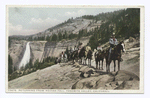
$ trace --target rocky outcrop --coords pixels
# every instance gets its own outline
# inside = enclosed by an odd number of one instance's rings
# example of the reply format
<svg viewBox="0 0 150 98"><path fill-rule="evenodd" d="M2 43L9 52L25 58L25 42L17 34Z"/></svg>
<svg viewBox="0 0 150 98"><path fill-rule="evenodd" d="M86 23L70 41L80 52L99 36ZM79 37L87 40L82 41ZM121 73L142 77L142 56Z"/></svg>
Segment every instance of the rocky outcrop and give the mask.
<svg viewBox="0 0 150 98"><path fill-rule="evenodd" d="M135 38L131 37L129 37L129 42L135 42L137 40Z"/></svg>
<svg viewBox="0 0 150 98"><path fill-rule="evenodd" d="M112 90L110 89L114 90L121 89L119 90L124 89L139 89L139 77L133 73L126 71L122 70L117 72L112 72L108 74L99 74L96 72L95 72L94 68L93 71L92 68L88 68L87 66L84 66L77 70L80 72L81 72L82 76L80 75L81 77L85 77L84 78L76 82L72 87L72 89L94 89L109 90L107 89ZM92 70L92 73L89 74L96 73L98 74L96 74L92 76L88 74L87 77L84 76L86 72L87 73L91 71Z"/></svg>

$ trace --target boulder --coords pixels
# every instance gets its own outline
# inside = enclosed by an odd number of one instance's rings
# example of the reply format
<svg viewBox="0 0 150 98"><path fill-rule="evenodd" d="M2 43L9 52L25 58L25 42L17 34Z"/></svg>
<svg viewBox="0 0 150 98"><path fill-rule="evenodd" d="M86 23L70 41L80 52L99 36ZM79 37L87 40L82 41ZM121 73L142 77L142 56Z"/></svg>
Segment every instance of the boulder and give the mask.
<svg viewBox="0 0 150 98"><path fill-rule="evenodd" d="M135 42L137 40L135 38L131 37L129 37L129 42Z"/></svg>
<svg viewBox="0 0 150 98"><path fill-rule="evenodd" d="M80 68L84 66L82 65L80 65L80 64L76 62L77 63L73 64L73 67Z"/></svg>
<svg viewBox="0 0 150 98"><path fill-rule="evenodd" d="M98 80L98 78L96 77L89 77L91 78L87 78L80 80L73 85L72 88L73 89L90 89L95 88L96 84L96 83Z"/></svg>
<svg viewBox="0 0 150 98"><path fill-rule="evenodd" d="M84 71L86 68L90 68L88 66L84 66L80 68L79 71L80 72Z"/></svg>
<svg viewBox="0 0 150 98"><path fill-rule="evenodd" d="M105 85L109 82L113 81L114 79L114 77L110 75L101 75L97 77L93 77L85 78L81 80L80 80L73 85L72 88L73 89L96 89L101 87L105 87Z"/></svg>
<svg viewBox="0 0 150 98"><path fill-rule="evenodd" d="M116 76L115 77L115 81L130 81L128 80L132 81L130 80L135 80L139 81L139 77L133 73L127 71L121 70L119 71L118 71Z"/></svg>
<svg viewBox="0 0 150 98"><path fill-rule="evenodd" d="M120 82L121 84L117 87L114 89L119 90L127 90L132 89L130 90L135 90L139 89L139 81L135 80L133 81L126 81Z"/></svg>
<svg viewBox="0 0 150 98"><path fill-rule="evenodd" d="M71 70L72 72L80 70L78 69L80 68L75 68Z"/></svg>
<svg viewBox="0 0 150 98"><path fill-rule="evenodd" d="M110 82L113 82L114 80L114 76L108 75L101 75L100 77L99 75L99 80L97 82L97 87L95 88L104 87L105 87L106 84Z"/></svg>
<svg viewBox="0 0 150 98"><path fill-rule="evenodd" d="M90 77L92 73L93 75L95 71L95 69L87 67L83 67L85 68L82 68L78 71L81 72L80 76L86 78L86 77Z"/></svg>

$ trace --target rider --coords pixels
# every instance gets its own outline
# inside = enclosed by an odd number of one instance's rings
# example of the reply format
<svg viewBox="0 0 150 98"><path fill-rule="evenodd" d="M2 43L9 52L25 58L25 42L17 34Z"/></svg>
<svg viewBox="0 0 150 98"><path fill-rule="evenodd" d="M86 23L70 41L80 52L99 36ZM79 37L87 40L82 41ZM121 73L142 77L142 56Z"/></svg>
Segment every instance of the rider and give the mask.
<svg viewBox="0 0 150 98"><path fill-rule="evenodd" d="M78 50L77 46L75 44L74 51Z"/></svg>
<svg viewBox="0 0 150 98"><path fill-rule="evenodd" d="M73 51L72 47L70 47L70 53L74 52Z"/></svg>
<svg viewBox="0 0 150 98"><path fill-rule="evenodd" d="M110 47L109 51L109 55L108 60L110 57L112 49L118 44L117 38L116 40L115 35L115 34L114 32L109 40Z"/></svg>
<svg viewBox="0 0 150 98"><path fill-rule="evenodd" d="M100 42L98 46L97 45L97 50L96 54L99 52L97 51L102 51L102 48Z"/></svg>
<svg viewBox="0 0 150 98"><path fill-rule="evenodd" d="M81 42L79 42L78 47L78 54L82 48L83 47Z"/></svg>
<svg viewBox="0 0 150 98"><path fill-rule="evenodd" d="M91 50L90 44L88 42L85 49L86 49L85 54L86 58L87 56L87 54L89 50Z"/></svg>

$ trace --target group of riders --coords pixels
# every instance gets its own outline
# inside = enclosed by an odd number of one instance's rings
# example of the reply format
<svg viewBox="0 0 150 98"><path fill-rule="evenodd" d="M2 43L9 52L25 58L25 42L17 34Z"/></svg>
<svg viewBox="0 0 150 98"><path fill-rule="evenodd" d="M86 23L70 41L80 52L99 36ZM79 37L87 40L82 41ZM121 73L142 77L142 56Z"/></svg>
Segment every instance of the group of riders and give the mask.
<svg viewBox="0 0 150 98"><path fill-rule="evenodd" d="M115 64L115 60L118 60L119 62L123 60L121 57L121 49L124 53L124 47L123 42L118 43L117 39L115 38L115 34L114 32L109 40L110 47L106 50L103 50L101 46L100 47L100 43L97 47L97 49L94 49L94 53L95 51L94 55L96 63L96 68L98 68L98 62L99 64L99 70L100 68L100 60L102 60L102 70L103 68L103 61L105 57L106 59L106 68L108 63L108 65L109 65L112 59L113 61L114 59L114 64ZM86 46L82 46L84 45L80 42L79 41L78 45L75 45L73 50L71 46L69 50L67 51L69 52L63 52L61 53L59 59L60 57L59 62L67 62L69 60L73 60L73 63L76 58L81 59L81 63L83 62L82 59L83 56L85 59L85 60L88 59L90 59L90 62L92 58L92 51L90 45L89 47L89 42ZM120 64L118 63L119 65L118 66L120 67ZM106 70L109 71L109 68ZM90 54L90 56L87 55ZM86 60L85 63L86 65ZM90 63L91 66L91 62ZM117 65L113 65L115 66ZM115 72L115 69L114 70Z"/></svg>

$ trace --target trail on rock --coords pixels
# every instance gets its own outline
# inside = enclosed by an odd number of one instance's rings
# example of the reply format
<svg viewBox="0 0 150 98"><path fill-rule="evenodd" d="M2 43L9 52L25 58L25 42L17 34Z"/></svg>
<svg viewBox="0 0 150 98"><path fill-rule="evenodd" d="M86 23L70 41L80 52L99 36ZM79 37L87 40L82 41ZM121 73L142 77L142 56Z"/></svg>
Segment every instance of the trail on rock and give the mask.
<svg viewBox="0 0 150 98"><path fill-rule="evenodd" d="M88 67L87 65L82 65L77 62L73 65L72 62L62 63L51 66L41 70L37 70L37 71L27 75L18 78L10 81L8 83L8 88L11 89L94 89L109 90L114 89L112 90L123 89L139 89L139 85L140 75L140 62L139 57L140 59L140 53L139 49L133 49L131 48L135 48L135 44L138 44L135 42L131 42L133 43L125 43L128 44L126 47L128 51L127 52L122 54L123 62L120 63L121 71L117 72L113 72L113 67L114 69L113 61L110 66L111 72L110 74L106 73L106 63L104 60L104 70L99 70L95 69L96 67L95 62L96 61L92 60L92 67Z"/></svg>

